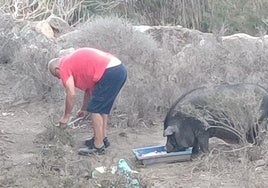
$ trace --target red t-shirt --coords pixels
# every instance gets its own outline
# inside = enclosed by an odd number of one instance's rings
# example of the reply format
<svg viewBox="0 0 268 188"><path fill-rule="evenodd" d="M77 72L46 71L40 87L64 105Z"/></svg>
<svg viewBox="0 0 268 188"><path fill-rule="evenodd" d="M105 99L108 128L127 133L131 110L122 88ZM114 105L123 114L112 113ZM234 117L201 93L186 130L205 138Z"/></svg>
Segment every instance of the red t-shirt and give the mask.
<svg viewBox="0 0 268 188"><path fill-rule="evenodd" d="M109 62L114 56L106 52L91 48L81 48L68 55L61 58L60 61L60 76L64 87L66 82L70 76L73 76L74 82L75 87L76 87L84 91L88 89L91 91L93 90L95 83L99 81L104 73L107 66Z"/></svg>

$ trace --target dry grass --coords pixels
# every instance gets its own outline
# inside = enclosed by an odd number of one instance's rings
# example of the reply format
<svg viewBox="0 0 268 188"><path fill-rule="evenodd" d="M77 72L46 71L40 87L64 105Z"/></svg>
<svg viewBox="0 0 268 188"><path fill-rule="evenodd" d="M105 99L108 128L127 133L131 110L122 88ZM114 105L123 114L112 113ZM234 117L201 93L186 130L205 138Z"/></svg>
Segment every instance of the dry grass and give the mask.
<svg viewBox="0 0 268 188"><path fill-rule="evenodd" d="M92 159L86 157L82 158L76 155L73 146L73 135L72 129L56 127L52 122L44 124L46 130L37 136L35 140L35 144L41 148L36 158L32 163L31 173L34 178L41 178L45 180L47 185L53 187L88 187L115 187L122 188L128 185L128 187L136 187L132 184L132 180L136 179L144 188L146 187L146 179L139 174L131 173L122 173L119 169L113 174L109 169L115 166L111 164L113 160L103 161L103 165L105 165L108 170L104 173L99 173L95 172L93 177ZM98 158L98 156L91 156L91 158ZM104 160L100 158L97 160Z"/></svg>
<svg viewBox="0 0 268 188"><path fill-rule="evenodd" d="M202 162L205 162L203 166L206 168L205 171L206 174L216 181L211 181L216 183L221 181L228 185L228 181L222 181L225 179L229 179L233 184L238 185L244 187L261 187L265 186L264 179L266 178L258 175L258 170L266 168L267 163L267 159L266 154L267 150L262 150L265 148L259 148L255 146L253 147L249 145L244 147L238 146L235 148L228 146L231 148L220 149L220 147L212 149L210 153Z"/></svg>
<svg viewBox="0 0 268 188"><path fill-rule="evenodd" d="M46 130L38 135L37 136L34 142L36 145L40 147L40 152L32 162L31 174L35 178L40 178L45 179L46 183L49 187L82 187L86 185L91 185L91 182L88 180L91 175L92 168L90 161L85 158L78 158L73 148L74 142L71 129L65 129L60 127L56 127L52 122L43 123L46 128Z"/></svg>
<svg viewBox="0 0 268 188"><path fill-rule="evenodd" d="M39 1L31 0L22 0L24 1L18 0L3 0L5 1L1 1L0 8L3 11L9 13L14 17L12 18L23 20L30 20L32 21L37 20L41 20L45 19L52 14L58 15L60 17L67 21L74 21L76 14L80 14L81 13L76 11L83 11L84 1L74 0L68 1L68 3L63 3L63 1L53 1L43 0ZM83 17L79 19L84 19ZM80 20L75 20L78 21L82 21Z"/></svg>

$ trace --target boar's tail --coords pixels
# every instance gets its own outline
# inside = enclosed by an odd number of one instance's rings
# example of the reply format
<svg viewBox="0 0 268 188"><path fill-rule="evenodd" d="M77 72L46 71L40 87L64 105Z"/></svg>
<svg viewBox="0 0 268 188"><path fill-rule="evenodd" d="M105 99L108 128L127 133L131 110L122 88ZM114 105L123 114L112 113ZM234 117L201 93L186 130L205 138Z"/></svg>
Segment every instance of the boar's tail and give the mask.
<svg viewBox="0 0 268 188"><path fill-rule="evenodd" d="M191 90L185 93L178 98L173 104L170 108L170 110L168 112L168 116L171 115L172 112L178 103L186 96L192 93L197 90L206 88L204 85L203 87L199 87Z"/></svg>
<svg viewBox="0 0 268 188"><path fill-rule="evenodd" d="M164 130L167 128L169 120L172 118L172 113L174 110L174 109L179 102L185 97L189 94L197 90L202 89L207 87L198 87L200 88L196 88L189 91L180 96L173 104L170 108L165 118L164 123Z"/></svg>

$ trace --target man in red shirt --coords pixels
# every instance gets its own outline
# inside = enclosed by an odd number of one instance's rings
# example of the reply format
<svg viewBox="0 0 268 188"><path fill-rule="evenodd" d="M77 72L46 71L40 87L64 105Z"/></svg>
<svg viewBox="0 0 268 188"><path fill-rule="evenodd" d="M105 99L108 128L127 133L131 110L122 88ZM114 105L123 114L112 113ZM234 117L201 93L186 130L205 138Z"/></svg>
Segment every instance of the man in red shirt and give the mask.
<svg viewBox="0 0 268 188"><path fill-rule="evenodd" d="M127 72L125 67L118 58L109 53L92 48L80 48L65 56L53 59L48 63L48 68L52 75L60 79L61 80L66 91L65 106L65 111L63 117L59 120L60 125L66 125L68 122L75 103L75 88L78 88L84 91L84 96L82 106L77 115L80 116L84 116L86 111L90 112L93 125L94 133L94 137L91 139L85 142L87 148L81 148L78 153L82 155L86 155L92 153L103 153L110 144L107 138L107 127L108 115L112 108L114 102L117 96L125 82L127 77Z"/></svg>

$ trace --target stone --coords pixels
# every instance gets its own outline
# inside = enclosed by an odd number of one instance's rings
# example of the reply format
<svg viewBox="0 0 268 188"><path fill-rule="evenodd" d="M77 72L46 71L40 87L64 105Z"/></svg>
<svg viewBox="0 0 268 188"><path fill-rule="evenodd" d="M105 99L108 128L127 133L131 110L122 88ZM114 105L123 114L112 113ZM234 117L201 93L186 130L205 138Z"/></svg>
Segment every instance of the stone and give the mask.
<svg viewBox="0 0 268 188"><path fill-rule="evenodd" d="M71 31L71 27L66 21L61 18L54 15L49 16L46 20L46 21L50 26L53 30L54 32L54 36L58 36L66 33Z"/></svg>

